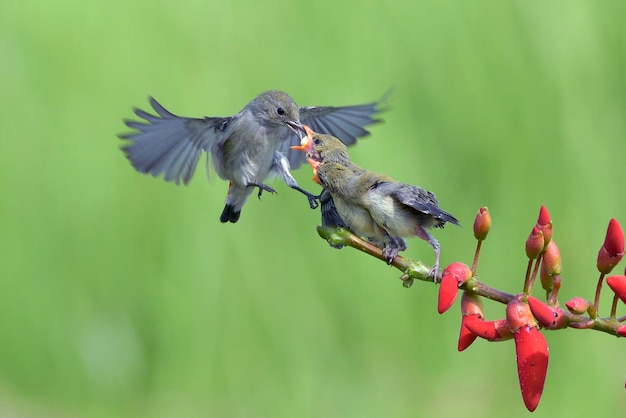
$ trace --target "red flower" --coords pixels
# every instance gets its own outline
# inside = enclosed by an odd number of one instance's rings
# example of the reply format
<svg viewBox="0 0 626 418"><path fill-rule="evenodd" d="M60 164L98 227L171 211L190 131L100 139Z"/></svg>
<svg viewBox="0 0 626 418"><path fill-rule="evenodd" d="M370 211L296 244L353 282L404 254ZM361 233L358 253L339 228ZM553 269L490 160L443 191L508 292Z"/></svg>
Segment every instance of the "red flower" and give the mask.
<svg viewBox="0 0 626 418"><path fill-rule="evenodd" d="M463 284L472 277L472 273L468 266L459 262L454 262L447 266L442 273L442 279L438 295L438 312L441 314L448 310L455 302L458 292L458 287Z"/></svg>
<svg viewBox="0 0 626 418"><path fill-rule="evenodd" d="M521 294L516 296L517 297L507 304L506 311L506 319L510 329L514 333L521 328L525 326L537 326L531 311L529 305L521 300L522 296Z"/></svg>
<svg viewBox="0 0 626 418"><path fill-rule="evenodd" d="M620 261L624 255L624 235L621 227L617 220L612 218L609 223L605 237L605 241L599 251L597 259L597 269L604 274L609 274L612 270Z"/></svg>
<svg viewBox="0 0 626 418"><path fill-rule="evenodd" d="M489 212L486 207L481 207L476 215L473 227L474 235L477 240L482 240L486 239L486 238L491 226L491 217Z"/></svg>
<svg viewBox="0 0 626 418"><path fill-rule="evenodd" d="M475 340L477 336L470 329L466 327L466 323L476 320L482 320L483 316L483 310L482 299L478 296L476 294L465 291L462 295L461 301L462 321L460 329L460 333L458 343L458 351L462 351L469 347Z"/></svg>
<svg viewBox="0 0 626 418"><path fill-rule="evenodd" d="M535 226L534 226L525 244L526 254L529 259L536 259L543 250L544 248L544 242L543 233Z"/></svg>
<svg viewBox="0 0 626 418"><path fill-rule="evenodd" d="M616 219L612 218L609 223L605 237L604 246L609 254L612 256L622 255L623 257L624 251L624 234L622 229L619 223Z"/></svg>
<svg viewBox="0 0 626 418"><path fill-rule="evenodd" d="M458 285L456 280L451 274L447 274L443 273L438 295L438 312L441 314L448 310L454 303L458 293Z"/></svg>
<svg viewBox="0 0 626 418"><path fill-rule="evenodd" d="M626 337L626 325L621 325L616 331L616 332L619 336Z"/></svg>
<svg viewBox="0 0 626 418"><path fill-rule="evenodd" d="M543 234L544 242L544 250L552 238L552 224L549 213L545 206L542 205L539 214L536 226Z"/></svg>
<svg viewBox="0 0 626 418"><path fill-rule="evenodd" d="M591 304L590 302L580 297L574 297L565 303L566 306L571 313L579 315L584 314L587 310Z"/></svg>
<svg viewBox="0 0 626 418"><path fill-rule="evenodd" d="M543 262L545 266L547 275L553 276L561 273L562 268L560 252L555 242L551 240L546 247L546 249L543 258Z"/></svg>
<svg viewBox="0 0 626 418"><path fill-rule="evenodd" d="M525 405L530 412L534 411L538 405L543 391L549 359L547 342L543 334L536 328L532 326L525 326L514 332L518 375L522 397Z"/></svg>
<svg viewBox="0 0 626 418"><path fill-rule="evenodd" d="M464 350L470 346L476 339L477 335L470 330L466 325L467 322L481 320L481 315L477 314L472 314L470 315L463 315L462 320L458 342L458 346L457 347L459 352Z"/></svg>
<svg viewBox="0 0 626 418"><path fill-rule="evenodd" d="M561 261L560 252L555 242L551 240L546 247L543 257L540 273L540 279L543 289L549 291L553 290L555 278L561 273L562 266Z"/></svg>
<svg viewBox="0 0 626 418"><path fill-rule="evenodd" d="M534 316L541 325L548 329L558 329L567 327L568 323L568 319L567 317L561 308L550 306L544 303L535 297L529 296L528 301L529 306Z"/></svg>
<svg viewBox="0 0 626 418"><path fill-rule="evenodd" d="M539 215L538 217L537 224L543 226L547 225L551 223L551 219L549 213L547 209L543 204L540 209Z"/></svg>
<svg viewBox="0 0 626 418"><path fill-rule="evenodd" d="M521 300L521 295L518 296L508 304L506 310L506 318L515 340L518 376L523 400L528 410L532 412L536 409L542 395L548 364L548 347L544 335L538 330L529 306Z"/></svg>
<svg viewBox="0 0 626 418"><path fill-rule="evenodd" d="M469 330L477 336L492 342L498 342L511 339L513 335L506 320L502 319L493 321L485 321L481 318L476 319L474 318L469 318L464 324Z"/></svg>
<svg viewBox="0 0 626 418"><path fill-rule="evenodd" d="M610 276L606 278L606 282L608 285L614 292L622 301L622 302L626 303L626 276L622 275L613 275L615 276Z"/></svg>

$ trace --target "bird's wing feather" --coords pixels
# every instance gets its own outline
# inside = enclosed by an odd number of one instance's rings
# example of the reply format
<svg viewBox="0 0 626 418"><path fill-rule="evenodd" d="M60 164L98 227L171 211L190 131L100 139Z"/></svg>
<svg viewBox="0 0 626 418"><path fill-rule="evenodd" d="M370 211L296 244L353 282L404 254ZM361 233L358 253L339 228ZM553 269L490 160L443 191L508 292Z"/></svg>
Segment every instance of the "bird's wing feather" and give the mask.
<svg viewBox="0 0 626 418"><path fill-rule="evenodd" d="M344 221L340 216L336 208L332 195L328 191L324 189L320 196L321 210L322 226L348 228ZM342 245L336 245L329 242L329 245L334 248L339 249L343 247Z"/></svg>
<svg viewBox="0 0 626 418"><path fill-rule="evenodd" d="M345 144L349 146L356 142L357 138L369 135L368 131L364 127L382 121L376 115L386 110L380 107L388 95L386 95L379 101L358 105L340 107L320 106L300 107L300 121L311 128L315 132L329 134L338 138ZM300 139L294 133L290 132L281 139L280 151L289 159L292 169L295 169L305 161L305 154L299 151L291 150L290 146L300 144Z"/></svg>
<svg viewBox="0 0 626 418"><path fill-rule="evenodd" d="M324 189L321 194L320 199L321 206L322 224L324 226L343 227L347 227L347 226L339 214L334 203L332 196L328 191Z"/></svg>
<svg viewBox="0 0 626 418"><path fill-rule="evenodd" d="M202 151L210 152L214 144L227 138L232 122L237 116L223 118L223 117L189 118L177 116L167 110L153 98L149 98L156 115L151 114L139 109L135 109L135 113L142 121L125 120L125 124L136 132L119 135L120 139L129 140L122 148L130 162L137 171L157 176L164 173L164 180L187 184L193 175Z"/></svg>
<svg viewBox="0 0 626 418"><path fill-rule="evenodd" d="M387 194L393 196L397 201L414 209L420 212L430 215L436 219L454 224L459 226L458 220L453 216L447 212L439 208L437 199L434 194L417 186L401 183L382 182L376 185L377 191L382 194Z"/></svg>

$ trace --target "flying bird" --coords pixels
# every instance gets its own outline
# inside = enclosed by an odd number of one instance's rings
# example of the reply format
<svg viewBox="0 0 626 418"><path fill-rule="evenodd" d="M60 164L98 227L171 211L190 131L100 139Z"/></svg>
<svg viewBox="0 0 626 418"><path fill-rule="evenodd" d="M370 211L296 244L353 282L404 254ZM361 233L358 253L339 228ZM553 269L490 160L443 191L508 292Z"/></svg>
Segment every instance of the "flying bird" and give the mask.
<svg viewBox="0 0 626 418"><path fill-rule="evenodd" d="M347 146L355 143L358 138L370 133L363 127L381 121L375 117L381 110L379 106L386 96L379 101L358 105L339 107L321 106L299 107L286 92L272 90L260 94L234 116L193 118L177 116L169 111L153 98L148 99L156 115L138 109L133 110L142 121L125 120L125 124L136 131L120 135L120 139L129 140L121 148L132 165L137 171L157 177L163 175L164 181L187 184L191 180L200 157L205 152L210 155L213 166L219 177L230 182L225 204L219 221L235 223L239 220L242 208L254 189L258 187L258 198L265 191L276 194L276 190L264 183L270 174L278 174L288 186L306 195L312 208L317 207L317 197L300 188L290 172L306 160L302 153L291 150L290 146L299 143L300 137L305 134L302 122L321 132L326 132L339 137Z"/></svg>

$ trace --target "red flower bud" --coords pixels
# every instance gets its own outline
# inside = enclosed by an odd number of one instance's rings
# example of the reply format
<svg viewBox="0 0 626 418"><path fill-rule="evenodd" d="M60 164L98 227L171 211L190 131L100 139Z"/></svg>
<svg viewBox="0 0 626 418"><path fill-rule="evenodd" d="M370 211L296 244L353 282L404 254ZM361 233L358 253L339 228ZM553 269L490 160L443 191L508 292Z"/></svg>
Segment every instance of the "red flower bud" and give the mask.
<svg viewBox="0 0 626 418"><path fill-rule="evenodd" d="M471 321L481 321L481 315L477 314L472 314L470 315L463 315L460 329L460 333L457 347L459 352L464 350L470 346L474 342L477 337L470 329L465 326L466 322Z"/></svg>
<svg viewBox="0 0 626 418"><path fill-rule="evenodd" d="M621 325L616 331L617 335L624 337L626 337L626 325Z"/></svg>
<svg viewBox="0 0 626 418"><path fill-rule="evenodd" d="M487 207L481 207L476 215L473 227L474 235L477 240L485 240L490 229L491 225L491 217Z"/></svg>
<svg viewBox="0 0 626 418"><path fill-rule="evenodd" d="M494 321L484 321L481 317L476 318L468 317L468 320L466 320L465 325L468 329L476 335L484 339L493 340L497 338L498 336L495 330Z"/></svg>
<svg viewBox="0 0 626 418"><path fill-rule="evenodd" d="M538 405L543 391L548 365L548 347L547 342L543 334L535 326L523 326L514 333L516 351L517 369L521 392L524 403L529 411L534 411Z"/></svg>
<svg viewBox="0 0 626 418"><path fill-rule="evenodd" d="M504 341L512 338L512 334L509 328L507 321L503 319L492 321L485 321L481 319L472 319L468 318L464 325L472 332L479 337L494 342Z"/></svg>
<svg viewBox="0 0 626 418"><path fill-rule="evenodd" d="M575 297L564 303L569 311L574 314L580 315L585 313L591 304L590 302L580 297Z"/></svg>
<svg viewBox="0 0 626 418"><path fill-rule="evenodd" d="M551 219L549 213L547 209L543 204L540 209L539 215L538 217L537 224L543 226L547 225L551 223Z"/></svg>
<svg viewBox="0 0 626 418"><path fill-rule="evenodd" d="M603 247L604 246L609 254L613 257L619 255L623 256L624 252L624 234L622 229L619 223L616 219L612 218L609 223Z"/></svg>
<svg viewBox="0 0 626 418"><path fill-rule="evenodd" d="M544 336L538 330L529 305L521 300L522 295L517 295L515 299L508 303L506 310L506 318L515 340L518 374L522 396L527 409L532 412L536 409L542 394L548 363L548 347Z"/></svg>
<svg viewBox="0 0 626 418"><path fill-rule="evenodd" d="M483 311L483 304L482 300L479 296L473 293L466 291L462 293L461 303L461 307L462 315L470 315L477 314L484 318Z"/></svg>
<svg viewBox="0 0 626 418"><path fill-rule="evenodd" d="M626 276L622 275L613 275L615 276L610 276L606 278L606 282L616 295L621 299L623 303L626 303Z"/></svg>
<svg viewBox="0 0 626 418"><path fill-rule="evenodd" d="M562 266L560 252L555 242L551 240L546 247L545 252L543 258L543 263L546 269L546 273L550 276L553 276L561 273Z"/></svg>
<svg viewBox="0 0 626 418"><path fill-rule="evenodd" d="M542 261L541 265L539 275L542 286L542 288L548 291L552 290L554 282L553 277L547 274L545 265Z"/></svg>
<svg viewBox="0 0 626 418"><path fill-rule="evenodd" d="M560 289L560 275L562 267L561 262L560 252L555 242L551 240L545 249L539 275L543 290L550 291L554 290L555 282ZM557 288L555 292L559 292Z"/></svg>
<svg viewBox="0 0 626 418"><path fill-rule="evenodd" d="M611 257L610 255L604 246L602 246L599 251L597 258L597 268L599 272L605 274L609 274L616 265L618 264L622 257Z"/></svg>
<svg viewBox="0 0 626 418"><path fill-rule="evenodd" d="M597 269L604 274L609 274L612 270L620 261L624 255L624 235L621 227L617 220L612 218L609 223L603 246L600 248L597 259Z"/></svg>
<svg viewBox="0 0 626 418"><path fill-rule="evenodd" d="M438 312L441 314L448 310L454 303L458 293L458 284L455 278L450 274L445 274L445 270L444 272L439 289L438 296Z"/></svg>
<svg viewBox="0 0 626 418"><path fill-rule="evenodd" d="M548 329L558 329L567 327L568 323L568 319L567 317L561 308L549 306L535 297L529 296L528 301L529 306L534 316L541 325Z"/></svg>
<svg viewBox="0 0 626 418"><path fill-rule="evenodd" d="M526 250L526 254L529 259L536 259L543 250L544 246L544 242L543 233L535 226L534 226L526 242L525 248Z"/></svg>
<svg viewBox="0 0 626 418"><path fill-rule="evenodd" d="M444 275L447 274L452 275L456 280L459 287L469 280L472 276L472 272L469 267L465 264L460 262L453 262L445 268L442 274Z"/></svg>
<svg viewBox="0 0 626 418"><path fill-rule="evenodd" d="M438 296L438 312L442 313L449 309L453 305L458 293L458 287L463 284L472 277L472 273L469 267L463 263L455 262L447 266L442 273L442 279Z"/></svg>
<svg viewBox="0 0 626 418"><path fill-rule="evenodd" d="M462 321L460 329L460 333L458 343L458 351L462 351L469 347L475 340L477 336L470 329L466 327L466 322L477 321L482 321L483 315L483 308L482 299L475 294L466 291L462 293L461 301Z"/></svg>
<svg viewBox="0 0 626 418"><path fill-rule="evenodd" d="M521 328L525 326L537 326L529 306L528 304L523 302L518 294L518 296L506 305L506 319L510 329L514 333Z"/></svg>
<svg viewBox="0 0 626 418"><path fill-rule="evenodd" d="M545 206L542 205L539 214L536 226L543 234L544 242L544 250L552 238L552 224L549 213Z"/></svg>

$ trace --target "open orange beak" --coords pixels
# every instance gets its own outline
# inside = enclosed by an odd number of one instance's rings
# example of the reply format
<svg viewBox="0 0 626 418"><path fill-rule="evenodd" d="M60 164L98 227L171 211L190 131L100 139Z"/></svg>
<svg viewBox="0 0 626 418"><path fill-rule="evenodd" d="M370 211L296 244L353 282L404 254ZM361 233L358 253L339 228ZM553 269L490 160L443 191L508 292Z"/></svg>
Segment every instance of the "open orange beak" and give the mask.
<svg viewBox="0 0 626 418"><path fill-rule="evenodd" d="M318 161L313 160L309 158L307 160L313 170L313 175L312 180L317 183L321 185L321 183L318 176L318 167L321 163Z"/></svg>
<svg viewBox="0 0 626 418"><path fill-rule="evenodd" d="M312 137L314 133L311 129L311 128L306 125L302 125L306 133L306 135L305 136L301 138L301 141L300 145L293 146L289 147L292 149L301 151L306 152L310 149L312 141Z"/></svg>
<svg viewBox="0 0 626 418"><path fill-rule="evenodd" d="M301 145L292 146L289 148L296 150L302 151L307 153L312 151L312 138L314 134L310 127L306 125L302 125L306 133L304 137L301 138ZM309 163L313 170L313 175L312 180L321 185L318 175L317 171L318 167L321 163L310 158L307 158L308 163Z"/></svg>

